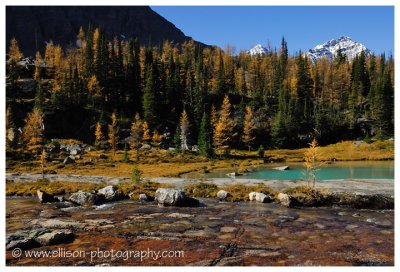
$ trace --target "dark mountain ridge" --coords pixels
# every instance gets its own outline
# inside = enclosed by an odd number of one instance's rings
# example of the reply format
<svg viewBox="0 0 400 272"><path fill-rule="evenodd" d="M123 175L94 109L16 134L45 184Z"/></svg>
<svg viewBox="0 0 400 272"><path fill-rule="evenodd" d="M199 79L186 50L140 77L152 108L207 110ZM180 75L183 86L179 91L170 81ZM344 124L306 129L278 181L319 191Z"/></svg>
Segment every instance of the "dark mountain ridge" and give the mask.
<svg viewBox="0 0 400 272"><path fill-rule="evenodd" d="M37 50L43 51L45 43L51 41L64 47L70 44L75 45L78 33L81 26L85 29L90 25L94 27L101 27L109 38L116 36L120 38L138 38L141 44L145 45L149 44L155 46L162 45L163 41L167 40L180 44L193 38L186 35L173 24L162 17L147 6L6 6L6 40L7 44L13 36L18 40L20 48L25 54L33 56ZM198 42L196 43L205 46L207 46Z"/></svg>

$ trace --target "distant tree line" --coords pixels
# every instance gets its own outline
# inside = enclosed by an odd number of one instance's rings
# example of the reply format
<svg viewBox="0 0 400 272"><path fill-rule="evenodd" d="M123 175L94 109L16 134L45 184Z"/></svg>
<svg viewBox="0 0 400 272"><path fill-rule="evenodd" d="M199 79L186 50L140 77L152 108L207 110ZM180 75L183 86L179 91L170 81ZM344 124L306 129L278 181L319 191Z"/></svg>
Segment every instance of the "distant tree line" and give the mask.
<svg viewBox="0 0 400 272"><path fill-rule="evenodd" d="M303 146L315 137L322 145L347 139L370 137L389 137L394 134L394 61L392 57L361 54L349 61L340 49L334 59L324 57L313 62L302 51L290 57L286 41L283 37L280 50L271 49L265 55L250 55L245 52L234 54L232 48L202 48L191 41L178 46L167 41L160 47L141 46L137 39L123 40L116 38L108 40L101 28L89 28L85 31L80 29L77 45L63 48L51 42L46 45L44 56L37 52L35 59L35 69L31 76L36 81L35 112L36 119L45 117L42 112L55 110L62 111L92 111L95 117L92 121L92 144L100 145L103 135L110 135L109 143L114 151L122 139L117 136L119 126L127 129L131 147L135 148L144 143L173 146L183 151L194 145L199 146L201 153L208 156L214 147L224 149L235 148L252 149L261 145L271 148L291 148ZM20 98L17 63L23 56L18 47L17 41L12 39L7 56L7 102ZM12 103L8 103L10 116L7 124L14 124Z"/></svg>

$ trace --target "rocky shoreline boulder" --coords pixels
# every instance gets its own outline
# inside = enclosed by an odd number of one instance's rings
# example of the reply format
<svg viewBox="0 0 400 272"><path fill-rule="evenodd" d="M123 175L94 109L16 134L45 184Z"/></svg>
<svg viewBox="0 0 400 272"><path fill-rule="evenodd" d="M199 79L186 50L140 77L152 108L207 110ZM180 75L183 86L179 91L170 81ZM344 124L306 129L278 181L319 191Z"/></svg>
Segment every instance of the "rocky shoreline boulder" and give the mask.
<svg viewBox="0 0 400 272"><path fill-rule="evenodd" d="M160 206L198 206L200 202L196 199L189 197L185 195L184 191L176 189L166 188L158 188L155 194L155 200L158 204Z"/></svg>
<svg viewBox="0 0 400 272"><path fill-rule="evenodd" d="M229 197L229 193L228 192L224 190L221 190L217 192L217 198L222 201L223 200L224 200Z"/></svg>
<svg viewBox="0 0 400 272"><path fill-rule="evenodd" d="M58 244L70 241L74 238L74 234L71 231L67 230L63 231L57 230L54 231L45 233L39 236L35 239L37 242L43 246Z"/></svg>
<svg viewBox="0 0 400 272"><path fill-rule="evenodd" d="M114 201L119 199L120 195L119 195L117 187L110 185L98 190L98 195L102 196L106 201Z"/></svg>
<svg viewBox="0 0 400 272"><path fill-rule="evenodd" d="M263 203L267 203L275 201L274 200L274 198L269 195L263 194L265 193L256 192L253 192L249 193L249 200L251 201L255 201Z"/></svg>
<svg viewBox="0 0 400 272"><path fill-rule="evenodd" d="M97 194L88 192L79 191L70 195L69 200L70 201L75 204L82 206L87 206L96 205L101 203L100 198Z"/></svg>
<svg viewBox="0 0 400 272"><path fill-rule="evenodd" d="M38 189L37 191L37 195L40 202L41 203L47 203L56 202L60 202L60 198L55 197L51 194L47 193L44 191Z"/></svg>
<svg viewBox="0 0 400 272"><path fill-rule="evenodd" d="M368 194L354 193L355 194L340 192L335 192L327 195L326 198L326 202L333 204L331 205L347 206L355 208L383 209L394 209L394 197L392 196L380 194L366 195Z"/></svg>
<svg viewBox="0 0 400 272"><path fill-rule="evenodd" d="M75 159L71 156L69 156L65 158L63 162L64 165L72 164L75 163Z"/></svg>
<svg viewBox="0 0 400 272"><path fill-rule="evenodd" d="M19 231L7 236L6 239L6 250L11 250L17 248L24 249L22 250L29 249L34 248L34 247L51 245L65 243L69 242L73 240L75 235L69 230L51 230L43 228L24 231Z"/></svg>
<svg viewBox="0 0 400 272"><path fill-rule="evenodd" d="M277 197L281 205L288 208L295 206L292 204L294 204L293 202L293 198L287 194L283 193L279 193Z"/></svg>

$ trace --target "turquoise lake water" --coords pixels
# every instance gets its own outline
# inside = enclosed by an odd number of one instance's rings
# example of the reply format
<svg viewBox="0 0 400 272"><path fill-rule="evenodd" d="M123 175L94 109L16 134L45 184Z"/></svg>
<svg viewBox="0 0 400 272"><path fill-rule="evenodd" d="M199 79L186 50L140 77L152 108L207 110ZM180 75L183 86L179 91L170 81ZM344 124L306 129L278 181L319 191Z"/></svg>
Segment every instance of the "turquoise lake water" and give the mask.
<svg viewBox="0 0 400 272"><path fill-rule="evenodd" d="M331 167L321 168L317 173L317 179L320 180L343 179L394 179L394 166L356 166L354 167ZM271 169L266 169L250 173L242 177L248 178L259 179L274 179L279 180L300 179L304 179L308 176L304 172L304 168L294 168L284 171L279 171Z"/></svg>
<svg viewBox="0 0 400 272"><path fill-rule="evenodd" d="M366 162L339 162L329 165L322 166L320 170L317 173L317 179L320 180L345 179L394 179L394 161L384 161L380 162L368 161ZM287 180L296 179L307 179L305 169L301 163L291 164L286 164L281 164L267 165L259 167L253 169L253 171L241 176L235 178L262 179ZM228 170L220 171L204 175L203 177L217 178L218 177L226 177L227 173L235 171L235 169ZM290 166L290 170L282 171L271 169L274 167L281 166L286 165Z"/></svg>

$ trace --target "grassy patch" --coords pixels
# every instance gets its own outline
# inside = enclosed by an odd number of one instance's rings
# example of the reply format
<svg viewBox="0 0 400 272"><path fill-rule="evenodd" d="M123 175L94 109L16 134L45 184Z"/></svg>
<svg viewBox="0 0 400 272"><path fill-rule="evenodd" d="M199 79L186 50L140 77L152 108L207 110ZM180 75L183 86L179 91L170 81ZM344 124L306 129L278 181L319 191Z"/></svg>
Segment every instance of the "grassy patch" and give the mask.
<svg viewBox="0 0 400 272"><path fill-rule="evenodd" d="M283 193L285 193L293 197L297 203L298 204L302 206L315 206L322 205L325 201L326 199L324 195L321 191L316 189L309 186L296 186L298 187L289 188L284 190Z"/></svg>
<svg viewBox="0 0 400 272"><path fill-rule="evenodd" d="M70 194L81 190L88 192L94 190L98 190L108 185L109 184L103 184L84 182L72 182L50 181L42 181L30 182L6 182L6 196L32 196L36 195L36 191L39 189L54 195L59 195ZM132 193L132 199L138 199L139 194L144 193L151 198L154 198L155 192L158 188L164 188L171 187L166 184L162 184L155 182L145 181L147 182L140 182L136 183L130 182L124 182L117 185L118 190L121 195L127 197Z"/></svg>
<svg viewBox="0 0 400 272"><path fill-rule="evenodd" d="M219 189L217 185L211 183L199 182L201 183L196 183L190 184L185 186L185 193L190 196L195 197L216 197L217 193Z"/></svg>
<svg viewBox="0 0 400 272"><path fill-rule="evenodd" d="M56 195L61 195L68 194L76 192L80 190L84 191L88 191L97 190L106 186L105 184L100 184L85 182L73 182L51 181L42 181L28 182L6 182L6 196L29 196L36 195L36 191L39 189L51 194Z"/></svg>
<svg viewBox="0 0 400 272"><path fill-rule="evenodd" d="M133 164L138 164L143 177L178 177L184 174L194 172L202 173L216 170L229 168L242 173L259 165L264 164L264 160L256 158L256 151L232 150L229 157L211 160L191 152L182 153L165 150L140 150L139 161L136 161L136 151L127 152L131 162L124 162L124 151L117 151L114 158L110 151L98 150L93 150L82 155L80 159L77 159L75 164L65 165L61 164L67 155L62 153L49 154L46 170L60 174L75 174L120 177L131 177ZM321 147L321 161L354 161L377 160L394 160L394 141L378 141L371 143L347 141ZM24 156L23 151L7 152L6 172L11 173L40 173L40 165L34 157ZM278 150L265 150L265 163L272 161L277 162L302 162L306 149L299 149L293 150L282 149Z"/></svg>

